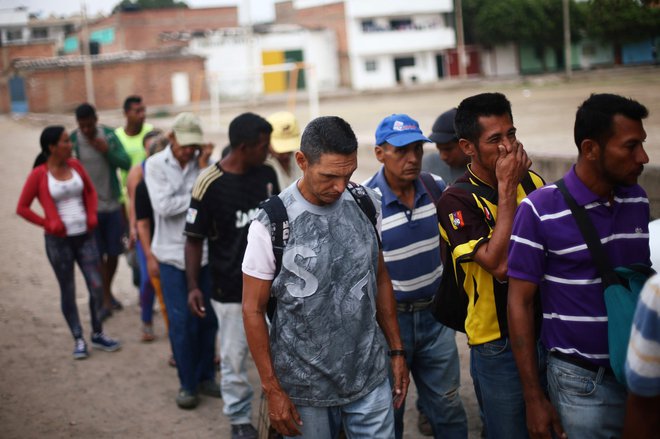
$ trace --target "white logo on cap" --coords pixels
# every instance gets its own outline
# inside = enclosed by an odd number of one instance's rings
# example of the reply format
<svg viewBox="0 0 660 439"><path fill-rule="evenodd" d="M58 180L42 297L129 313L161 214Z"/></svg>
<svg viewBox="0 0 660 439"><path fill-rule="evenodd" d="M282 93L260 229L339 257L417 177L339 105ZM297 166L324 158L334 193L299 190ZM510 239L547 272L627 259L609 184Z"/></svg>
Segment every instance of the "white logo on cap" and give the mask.
<svg viewBox="0 0 660 439"><path fill-rule="evenodd" d="M401 121L395 121L393 125L392 130L396 131L400 131L417 130L418 128L417 126L413 124L405 125L405 123Z"/></svg>

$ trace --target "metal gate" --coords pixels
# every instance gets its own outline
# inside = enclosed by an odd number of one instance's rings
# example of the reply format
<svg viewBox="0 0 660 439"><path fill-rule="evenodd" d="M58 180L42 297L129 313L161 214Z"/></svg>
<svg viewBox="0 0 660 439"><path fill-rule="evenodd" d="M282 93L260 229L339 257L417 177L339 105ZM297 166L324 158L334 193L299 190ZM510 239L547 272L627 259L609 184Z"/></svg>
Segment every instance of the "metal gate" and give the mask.
<svg viewBox="0 0 660 439"><path fill-rule="evenodd" d="M16 76L9 79L9 85L11 105L11 112L16 113L28 113L28 104L25 89L25 81L22 77Z"/></svg>

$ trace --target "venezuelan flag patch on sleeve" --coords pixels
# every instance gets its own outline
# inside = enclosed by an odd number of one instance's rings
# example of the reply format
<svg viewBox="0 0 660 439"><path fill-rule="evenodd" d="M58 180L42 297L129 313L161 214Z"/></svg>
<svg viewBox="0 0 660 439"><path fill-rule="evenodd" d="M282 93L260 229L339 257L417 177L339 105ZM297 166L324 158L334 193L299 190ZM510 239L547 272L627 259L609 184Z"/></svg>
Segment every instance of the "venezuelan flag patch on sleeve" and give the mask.
<svg viewBox="0 0 660 439"><path fill-rule="evenodd" d="M462 215L462 211L458 210L460 211L456 211L449 214L449 218L451 223L454 230L457 230L465 225Z"/></svg>

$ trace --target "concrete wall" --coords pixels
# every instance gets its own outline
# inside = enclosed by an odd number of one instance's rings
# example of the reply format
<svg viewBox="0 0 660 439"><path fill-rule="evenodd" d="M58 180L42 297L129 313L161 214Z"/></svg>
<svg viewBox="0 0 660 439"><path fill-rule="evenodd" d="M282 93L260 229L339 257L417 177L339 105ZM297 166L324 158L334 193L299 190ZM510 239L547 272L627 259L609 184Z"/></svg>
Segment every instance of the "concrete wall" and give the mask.
<svg viewBox="0 0 660 439"><path fill-rule="evenodd" d="M192 99L209 99L203 80L199 73L204 71L204 59L196 56L186 56L161 59L146 59L133 61L111 62L93 65L94 87L97 109L119 109L127 95L134 94L141 95L149 106L173 104L172 77L178 73L186 73L190 81ZM43 69L27 69L17 72L26 79L26 90L30 112L64 112L71 111L79 104L87 100L83 67L78 65Z"/></svg>
<svg viewBox="0 0 660 439"><path fill-rule="evenodd" d="M481 51L481 66L483 74L488 77L509 76L514 76L519 74L519 67L517 47L515 43L508 43L510 44L494 46L489 49Z"/></svg>
<svg viewBox="0 0 660 439"><path fill-rule="evenodd" d="M339 62L340 80L340 85L350 87L351 85L350 65L348 51L345 12L345 7L343 1L338 1L334 3L321 2L318 6L296 9L291 1L275 2L276 19L276 23L287 24L297 24L304 27L312 28L324 28L332 30L335 34L337 46L337 58ZM309 4L316 4L314 1ZM304 5L303 1L300 5Z"/></svg>
<svg viewBox="0 0 660 439"><path fill-rule="evenodd" d="M439 80L435 57L439 52L425 52L406 53L394 55L390 54L386 54L373 56L356 56L352 58L351 66L353 89L358 90L364 90L391 87L397 86L394 59L400 57L412 57L416 60L414 66L405 67L401 69L401 81L403 84L420 83L432 83ZM366 62L376 62L376 69L372 71L367 71Z"/></svg>
<svg viewBox="0 0 660 439"><path fill-rule="evenodd" d="M536 154L530 154L533 161L533 169L543 177L548 183L556 181L566 173L575 162L575 158L561 157ZM656 165L647 165L638 182L647 192L650 203L651 217L655 219L660 217L660 185L657 183L660 182L660 166Z"/></svg>
<svg viewBox="0 0 660 439"><path fill-rule="evenodd" d="M452 0L416 0L411 2L399 1L367 0L346 0L348 14L352 17L394 16L408 16L412 14L423 13L428 13L453 12L454 6Z"/></svg>

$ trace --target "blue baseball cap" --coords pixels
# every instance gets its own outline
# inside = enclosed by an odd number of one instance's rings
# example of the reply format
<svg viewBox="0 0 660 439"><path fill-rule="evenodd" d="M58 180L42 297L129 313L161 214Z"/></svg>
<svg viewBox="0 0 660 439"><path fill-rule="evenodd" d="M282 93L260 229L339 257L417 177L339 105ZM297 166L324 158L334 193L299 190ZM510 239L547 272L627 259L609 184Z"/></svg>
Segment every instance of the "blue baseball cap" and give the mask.
<svg viewBox="0 0 660 439"><path fill-rule="evenodd" d="M402 147L412 143L420 141L432 143L431 140L424 136L417 121L405 114L392 114L381 121L375 133L376 145L381 145L386 142L396 147Z"/></svg>

